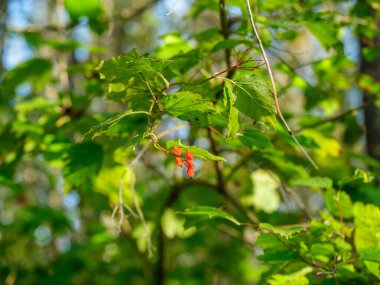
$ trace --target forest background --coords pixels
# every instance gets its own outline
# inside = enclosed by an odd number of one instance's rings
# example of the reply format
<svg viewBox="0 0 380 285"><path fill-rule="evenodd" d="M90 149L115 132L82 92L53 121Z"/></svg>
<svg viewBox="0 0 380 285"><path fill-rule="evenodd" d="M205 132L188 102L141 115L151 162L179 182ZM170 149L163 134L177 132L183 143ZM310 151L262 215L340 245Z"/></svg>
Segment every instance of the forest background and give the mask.
<svg viewBox="0 0 380 285"><path fill-rule="evenodd" d="M249 1L245 0L0 0L0 284L169 284L272 284L380 284L380 30L380 3L376 0Z"/></svg>

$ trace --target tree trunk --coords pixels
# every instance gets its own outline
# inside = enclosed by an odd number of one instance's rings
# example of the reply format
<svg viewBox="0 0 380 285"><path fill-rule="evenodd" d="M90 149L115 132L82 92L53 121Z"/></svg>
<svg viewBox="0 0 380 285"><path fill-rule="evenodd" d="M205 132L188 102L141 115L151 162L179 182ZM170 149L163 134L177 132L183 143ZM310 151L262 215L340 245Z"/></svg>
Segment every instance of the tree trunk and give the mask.
<svg viewBox="0 0 380 285"><path fill-rule="evenodd" d="M375 104L370 104L364 109L365 119L366 137L366 141L367 151L369 155L376 159L380 160L380 110ZM362 56L361 59L361 65L360 70L363 74L367 74L369 75L378 81L380 81L380 55L376 59L371 62L366 62ZM369 47L380 46L380 33L375 38L370 40L367 38L360 38L361 48ZM364 93L363 98L364 101L369 99L366 93L365 95ZM377 26L380 28L380 21Z"/></svg>
<svg viewBox="0 0 380 285"><path fill-rule="evenodd" d="M0 1L0 74L2 74L3 70L3 56L5 44L6 29L7 15L8 0L2 0L4 1Z"/></svg>

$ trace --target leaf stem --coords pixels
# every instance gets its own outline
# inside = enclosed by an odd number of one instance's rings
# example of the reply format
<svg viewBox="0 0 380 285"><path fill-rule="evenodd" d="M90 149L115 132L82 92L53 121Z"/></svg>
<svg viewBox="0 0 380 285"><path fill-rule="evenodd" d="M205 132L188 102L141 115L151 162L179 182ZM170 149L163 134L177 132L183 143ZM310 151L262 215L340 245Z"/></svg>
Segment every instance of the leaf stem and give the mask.
<svg viewBox="0 0 380 285"><path fill-rule="evenodd" d="M274 79L271 67L261 40L258 30L254 21L252 11L250 5L250 0L245 0L249 16L250 22L259 45L268 73L271 83L274 99L275 104L278 115L286 128L286 129L294 141L301 151L313 166L317 169L319 169L318 165L317 165L299 142L290 128L282 113L279 105L277 93Z"/></svg>
<svg viewBox="0 0 380 285"><path fill-rule="evenodd" d="M237 61L235 65L224 70L216 72L209 77L205 79L199 81L191 82L176 82L169 84L169 85L166 89L179 85L195 85L204 83L215 78L221 78L219 76L225 73L228 73L226 77L224 78L228 79L230 77L228 74L237 69L250 70L254 70L265 64L258 64L257 66L249 67L245 67L241 65L245 64L254 60L248 60L246 61L242 61L244 62Z"/></svg>

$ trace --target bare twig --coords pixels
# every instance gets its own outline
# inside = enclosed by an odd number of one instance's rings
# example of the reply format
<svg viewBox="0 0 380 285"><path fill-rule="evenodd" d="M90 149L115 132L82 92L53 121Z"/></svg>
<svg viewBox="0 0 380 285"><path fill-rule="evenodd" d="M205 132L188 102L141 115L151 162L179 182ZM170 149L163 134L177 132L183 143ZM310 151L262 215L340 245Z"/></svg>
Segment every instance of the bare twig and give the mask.
<svg viewBox="0 0 380 285"><path fill-rule="evenodd" d="M153 256L153 248L151 238L151 232L149 227L147 223L146 222L144 215L138 201L137 196L135 190L135 185L134 176L133 178L131 173L130 175L130 187L132 194L134 204L142 225L143 225L146 235L147 240L147 244L148 256L151 257Z"/></svg>
<svg viewBox="0 0 380 285"><path fill-rule="evenodd" d="M332 122L338 121L348 115L353 114L356 112L361 110L374 103L375 102L375 98L371 98L373 99L369 99L362 104L358 106L351 109L345 111L340 114L330 117L303 127L294 131L294 133L298 133L303 131L301 130L308 129L318 127L327 123Z"/></svg>
<svg viewBox="0 0 380 285"><path fill-rule="evenodd" d="M225 190L225 185L224 181L223 172L222 166L219 161L214 161L214 168L217 175L217 179L218 189L220 192L224 192ZM214 154L218 156L219 152L218 150L210 128L207 129L207 130L211 148Z"/></svg>
<svg viewBox="0 0 380 285"><path fill-rule="evenodd" d="M178 1L179 0L175 0L170 9L165 15L166 16L170 16L174 10L176 5Z"/></svg>
<svg viewBox="0 0 380 285"><path fill-rule="evenodd" d="M229 37L229 25L227 15L227 11L225 5L225 0L219 0L219 14L220 18L221 30L223 37L226 41ZM231 65L231 58L230 60L231 55L231 51L228 47L225 50L225 60L227 67L227 69L230 69ZM227 78L231 78L234 70L230 70L227 74Z"/></svg>
<svg viewBox="0 0 380 285"><path fill-rule="evenodd" d="M216 171L217 177L217 190L219 194L220 194L228 201L246 217L251 224L251 226L257 227L258 226L260 222L256 215L250 212L233 196L227 191L223 174L223 170L220 165L218 161L214 161L215 173ZM210 129L208 129L208 134L212 150L215 155L218 155L219 153L218 149L217 149L215 141L213 137Z"/></svg>
<svg viewBox="0 0 380 285"><path fill-rule="evenodd" d="M134 184L134 180L131 173L129 178L131 192L133 201L137 214L129 207L123 203L123 181L126 174L131 172L132 170L152 143L155 144L158 139L163 137L173 132L182 128L186 127L186 125L179 125L164 131L157 135L151 134L152 139L145 145L130 164L126 166L120 178L119 183L119 202L113 210L112 215L112 221L119 211L119 219L117 229L120 233L122 225L125 218L124 207L128 210L131 215L139 218L143 226L147 236L148 246L148 251L149 257L151 257L153 249L151 239L151 233L144 216L138 201L135 191Z"/></svg>
<svg viewBox="0 0 380 285"><path fill-rule="evenodd" d="M251 62L257 61L259 60L251 59L246 59L238 55L238 57L235 64L229 68L228 68L224 70L213 73L211 76L205 79L197 81L191 82L175 82L170 84L163 89L160 93L167 89L180 85L195 85L202 84L210 80L218 78L219 79L228 79L232 76L228 74L230 73L230 72L238 69L247 70L254 70L258 69L263 65L266 63L261 63L255 66L242 66L245 64ZM226 77L220 77L220 75L225 74L223 73L227 73Z"/></svg>
<svg viewBox="0 0 380 285"><path fill-rule="evenodd" d="M159 0L151 0L144 5L138 8L130 14L126 16L122 15L119 16L120 20L124 21L125 22L129 21L141 15L142 14L151 7L156 4ZM110 19L111 21L116 19Z"/></svg>
<svg viewBox="0 0 380 285"><path fill-rule="evenodd" d="M253 152L251 152L243 154L238 162L234 164L234 165L231 169L225 180L228 182L229 182L236 172L243 166L247 163L252 160L252 158Z"/></svg>
<svg viewBox="0 0 380 285"><path fill-rule="evenodd" d="M282 196L285 203L289 211L292 208L289 202L289 200L286 194L287 194L285 189L282 184L281 182L281 187L279 187L281 195Z"/></svg>
<svg viewBox="0 0 380 285"><path fill-rule="evenodd" d="M290 128L282 113L279 105L277 93L274 78L272 72L272 70L259 34L256 25L254 21L253 16L250 5L250 0L245 0L249 16L250 22L256 37L266 65L268 73L271 83L274 99L275 104L278 115L292 138L301 151L310 162L316 169L320 169L310 156L305 150L299 142Z"/></svg>

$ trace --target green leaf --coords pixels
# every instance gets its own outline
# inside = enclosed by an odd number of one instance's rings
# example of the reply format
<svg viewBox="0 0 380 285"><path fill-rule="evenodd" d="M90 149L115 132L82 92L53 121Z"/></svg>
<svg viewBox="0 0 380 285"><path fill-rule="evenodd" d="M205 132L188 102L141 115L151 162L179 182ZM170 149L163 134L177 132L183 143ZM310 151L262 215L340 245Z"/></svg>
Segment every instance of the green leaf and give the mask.
<svg viewBox="0 0 380 285"><path fill-rule="evenodd" d="M343 178L339 180L338 185L343 188L348 186L352 187L356 187L372 182L374 178L373 174L364 170L360 169L356 169L354 174L353 176L343 177Z"/></svg>
<svg viewBox="0 0 380 285"><path fill-rule="evenodd" d="M380 262L380 254L379 250L380 238L380 209L372 204L365 205L361 203L355 203L353 212L354 216L354 222L356 228L354 234L354 240L357 251L361 257L371 256L370 261L375 261ZM375 255L372 253L376 253Z"/></svg>
<svg viewBox="0 0 380 285"><path fill-rule="evenodd" d="M23 62L17 66L13 69L5 73L2 84L5 91L10 93L14 91L19 85L26 82L33 84L36 90L38 90L44 86L50 77L52 68L52 63L48 60L41 58L36 58Z"/></svg>
<svg viewBox="0 0 380 285"><path fill-rule="evenodd" d="M327 262L335 255L335 249L333 245L328 243L315 243L317 244L313 244L310 249L310 252L315 260L328 263Z"/></svg>
<svg viewBox="0 0 380 285"><path fill-rule="evenodd" d="M238 110L234 107L233 106L234 102L233 87L232 83L228 81L225 81L224 89L223 96L224 94L223 101L224 105L227 107L228 123L227 128L228 126L228 131L227 136L228 138L232 138L236 137L236 134L239 129L239 117Z"/></svg>
<svg viewBox="0 0 380 285"><path fill-rule="evenodd" d="M191 151L193 153L194 157L197 157L205 160L207 159L217 161L225 161L227 160L223 157L214 155L210 153L206 150L200 148L196 146L188 146L184 145L179 141L181 140L172 140L167 142L166 149L168 150L173 147L176 146L182 147L183 148L187 151Z"/></svg>
<svg viewBox="0 0 380 285"><path fill-rule="evenodd" d="M302 134L302 136L312 141L317 147L314 148L314 152L321 157L336 157L340 156L342 151L342 147L340 143L334 138L327 137L323 134L314 129L305 129Z"/></svg>
<svg viewBox="0 0 380 285"><path fill-rule="evenodd" d="M198 206L192 209L186 209L185 212L178 212L176 213L185 216L185 226L186 228L194 226L198 227L203 225L213 220L223 221L221 222L227 221L231 222L236 225L241 225L233 216L222 210L214 207L204 206Z"/></svg>
<svg viewBox="0 0 380 285"><path fill-rule="evenodd" d="M244 131L242 136L239 136L239 140L245 145L251 149L255 149L254 148L262 150L266 149L272 146L271 142L268 136L266 135L261 131L253 129L249 129L251 130L246 130Z"/></svg>
<svg viewBox="0 0 380 285"><path fill-rule="evenodd" d="M96 18L103 10L103 8L101 0L82 0L78 2L77 0L64 0L65 7L67 11L68 11L70 16L73 20L77 21L80 17L85 16L89 18Z"/></svg>
<svg viewBox="0 0 380 285"><path fill-rule="evenodd" d="M172 57L180 53L185 53L190 51L191 47L189 43L178 35L176 34L169 34L162 36L162 42L155 51L156 56L159 58L165 58L167 59Z"/></svg>
<svg viewBox="0 0 380 285"><path fill-rule="evenodd" d="M113 58L107 61L102 61L96 69L97 69L102 79L105 79L110 82L117 83L122 83L127 84L131 77L139 76L139 73L142 73L147 79L151 78L160 74L163 70L170 62L165 60L156 59L147 55L141 55L134 49L126 54L122 54L116 58Z"/></svg>
<svg viewBox="0 0 380 285"><path fill-rule="evenodd" d="M51 109L58 106L60 102L49 100L43 97L36 97L22 101L16 105L15 106L15 110L26 115L31 112L35 110L44 110Z"/></svg>
<svg viewBox="0 0 380 285"><path fill-rule="evenodd" d="M259 235L257 239L256 244L262 247L264 253L261 255L257 255L258 259L270 263L282 263L288 261L296 260L297 258L290 250L286 248L276 235L272 233L264 233Z"/></svg>
<svg viewBox="0 0 380 285"><path fill-rule="evenodd" d="M189 120L198 125L206 126L208 125L207 116L208 114L217 113L217 111L212 102L207 100L203 99L201 95L186 91L171 94L164 97L160 102L162 102L166 112L183 120Z"/></svg>
<svg viewBox="0 0 380 285"><path fill-rule="evenodd" d="M305 267L299 271L287 275L283 274L274 274L270 279L267 284L274 285L309 285L309 280L304 276L312 272L314 270L310 267Z"/></svg>
<svg viewBox="0 0 380 285"><path fill-rule="evenodd" d="M262 169L258 169L251 174L251 179L253 186L253 195L246 197L245 203L253 205L257 209L262 210L267 213L271 213L277 210L280 204L280 197L277 189L280 183L279 179L272 171Z"/></svg>
<svg viewBox="0 0 380 285"><path fill-rule="evenodd" d="M374 275L380 280L380 272L379 268L380 264L376 262L368 261L364 261L364 263L368 271Z"/></svg>
<svg viewBox="0 0 380 285"><path fill-rule="evenodd" d="M113 58L107 61L102 61L96 69L99 72L100 78L105 80L109 85L109 92L108 97L113 100L121 102L130 102L131 104L128 108L135 110L148 109L151 103L152 98L151 91L157 96L167 85L167 80L161 75L170 62L168 61L156 59L147 55L139 55L135 49L126 54L123 54L116 58Z"/></svg>
<svg viewBox="0 0 380 285"><path fill-rule="evenodd" d="M104 14L104 8L101 0L83 0L79 1L73 0L65 0L64 2L66 10L67 10L71 18L74 23L78 23L81 17L87 17L90 28L94 31L99 34L103 33L108 27L108 23Z"/></svg>
<svg viewBox="0 0 380 285"><path fill-rule="evenodd" d="M166 236L170 239L171 239L177 236L180 237L184 237L186 236L186 232L184 228L184 220L179 218L172 209L168 208L169 209L166 209L162 215L161 219L161 223L162 229ZM191 232L190 228L188 232L192 233L192 230Z"/></svg>
<svg viewBox="0 0 380 285"><path fill-rule="evenodd" d="M340 212L341 210L342 217L345 218L352 218L353 206L349 195L343 191L336 192L334 189L330 188L326 192L324 196L324 199L326 207L329 211L332 214L336 217L340 217Z"/></svg>
<svg viewBox="0 0 380 285"><path fill-rule="evenodd" d="M173 78L175 76L183 76L189 69L193 67L200 61L202 57L202 53L199 49L195 49L185 53L180 53L171 58L171 61L167 70L164 71L164 73L165 77L169 78Z"/></svg>
<svg viewBox="0 0 380 285"><path fill-rule="evenodd" d="M319 41L324 48L327 49L334 46L335 44L339 43L338 37L336 35L337 30L334 28L333 23L327 21L322 19L318 19L317 21L313 20L305 21L303 23L310 31Z"/></svg>
<svg viewBox="0 0 380 285"><path fill-rule="evenodd" d="M276 114L276 110L273 96L272 92L267 82L263 79L256 77L250 77L245 79L245 81L237 81L227 80L235 86L233 88L236 99L234 106L242 113L256 121L257 120L264 116L271 116Z"/></svg>
<svg viewBox="0 0 380 285"><path fill-rule="evenodd" d="M245 39L227 39L219 42L212 48L211 52L215 52L220 50L223 49L230 49L243 44L250 45L250 42Z"/></svg>
<svg viewBox="0 0 380 285"><path fill-rule="evenodd" d="M143 114L148 115L150 113L143 111L134 111L136 112L131 111L127 111L127 112L120 113L113 117L108 119L100 124L91 128L88 132L83 135L88 136L92 136L90 137L94 138L100 135L116 124L121 120L127 116L132 116L141 115Z"/></svg>
<svg viewBox="0 0 380 285"><path fill-rule="evenodd" d="M305 231L306 231L306 228L304 227L296 227L286 228L286 229L273 226L273 225L266 223L260 223L259 228L263 230L269 231L273 233L278 234L283 237L288 238L292 235L298 233Z"/></svg>
<svg viewBox="0 0 380 285"><path fill-rule="evenodd" d="M330 178L326 177L322 177L316 176L317 177L301 178L297 178L290 181L290 184L293 186L307 186L311 188L316 190L320 190L321 188L325 188L327 189L332 187L333 186L333 182Z"/></svg>
<svg viewBox="0 0 380 285"><path fill-rule="evenodd" d="M360 258L363 260L371 261L380 263L380 247L367 247L360 250Z"/></svg>
<svg viewBox="0 0 380 285"><path fill-rule="evenodd" d="M102 163L103 155L103 151L101 146L92 142L84 142L82 143L73 145L68 152L68 156L66 159L64 169L64 175L67 181L75 185L81 184L84 180L90 178L94 178L100 170Z"/></svg>

